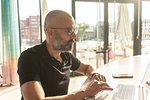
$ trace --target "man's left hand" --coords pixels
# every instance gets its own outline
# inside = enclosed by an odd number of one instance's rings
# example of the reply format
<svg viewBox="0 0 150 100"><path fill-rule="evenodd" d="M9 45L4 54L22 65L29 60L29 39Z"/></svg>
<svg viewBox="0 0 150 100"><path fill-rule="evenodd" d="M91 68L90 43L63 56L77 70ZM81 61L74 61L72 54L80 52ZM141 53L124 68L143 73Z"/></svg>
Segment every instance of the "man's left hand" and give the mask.
<svg viewBox="0 0 150 100"><path fill-rule="evenodd" d="M95 73L92 77L92 79L94 79L98 81L102 81L106 82L106 80L105 76L102 75L98 73Z"/></svg>

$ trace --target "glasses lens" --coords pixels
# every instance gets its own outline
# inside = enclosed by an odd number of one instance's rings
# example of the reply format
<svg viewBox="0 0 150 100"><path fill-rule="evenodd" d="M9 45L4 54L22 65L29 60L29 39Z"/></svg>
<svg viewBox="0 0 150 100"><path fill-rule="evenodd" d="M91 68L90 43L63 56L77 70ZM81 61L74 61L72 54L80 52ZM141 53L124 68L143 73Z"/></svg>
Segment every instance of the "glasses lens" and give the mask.
<svg viewBox="0 0 150 100"><path fill-rule="evenodd" d="M75 34L79 33L78 32L78 29L77 28L74 30Z"/></svg>
<svg viewBox="0 0 150 100"><path fill-rule="evenodd" d="M73 29L69 28L68 27L67 32L70 36L73 32L76 34L77 34L78 30L77 29Z"/></svg>

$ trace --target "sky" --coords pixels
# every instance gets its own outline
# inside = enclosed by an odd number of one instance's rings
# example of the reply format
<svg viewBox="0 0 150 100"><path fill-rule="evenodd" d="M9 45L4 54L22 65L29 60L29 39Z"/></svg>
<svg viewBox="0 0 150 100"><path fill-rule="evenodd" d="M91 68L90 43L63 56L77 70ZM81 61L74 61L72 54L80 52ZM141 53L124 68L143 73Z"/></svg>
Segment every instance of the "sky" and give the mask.
<svg viewBox="0 0 150 100"><path fill-rule="evenodd" d="M104 13L103 10L103 3L85 2L77 2L76 5L76 21L79 22L85 22L92 25L96 23L98 21L98 17L102 22L104 19L104 17L103 16L99 16L97 15L102 15ZM19 0L19 7L20 19L25 19L29 16L35 15L39 15L39 0ZM48 7L49 11L52 10L57 9L61 9L66 11L70 13L71 13L71 0L47 0ZM117 13L118 4L109 4L109 21L110 23L113 19L114 21L114 13L116 19ZM150 9L150 2L143 2L143 10L142 14L143 14L142 18L145 19L150 19L150 13L147 13L147 10ZM128 5L129 9L129 13L131 21L133 21L133 14L134 16L133 9L134 5L132 4L130 4ZM98 13L98 9L100 9L100 13Z"/></svg>
<svg viewBox="0 0 150 100"><path fill-rule="evenodd" d="M39 15L39 0L18 0L19 2L19 8L20 18L23 19L27 18L29 15ZM71 0L47 0L48 8L50 10L57 9L61 9L71 13ZM42 3L42 0L41 1ZM67 2L64 2L65 1Z"/></svg>

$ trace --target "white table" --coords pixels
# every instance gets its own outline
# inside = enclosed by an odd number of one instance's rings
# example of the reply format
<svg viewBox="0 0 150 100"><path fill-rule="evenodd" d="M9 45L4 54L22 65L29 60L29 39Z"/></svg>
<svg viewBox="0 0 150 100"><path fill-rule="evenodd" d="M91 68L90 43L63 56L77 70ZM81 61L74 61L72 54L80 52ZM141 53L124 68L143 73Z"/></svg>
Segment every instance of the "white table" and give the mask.
<svg viewBox="0 0 150 100"><path fill-rule="evenodd" d="M97 72L102 74L106 77L107 81L110 86L114 86L113 85L112 83L116 83L120 82L127 83L140 84L142 80L142 78L145 72L147 67L150 60L150 55L138 55L140 56L135 56L127 58L113 62L110 62L110 63L103 66L97 69ZM74 81L75 83L75 80L78 80L78 83L76 84L74 83L73 86L75 88L74 90L70 87L72 87L70 83L69 93L70 92L80 89L80 88L85 80L87 78L82 76L83 77L78 77L74 79ZM114 79L112 76L112 74L132 74L133 76L133 78L124 78ZM108 98L103 99L105 100L109 100L109 96ZM150 99L146 99L149 100L150 100ZM79 88L76 88L77 87Z"/></svg>

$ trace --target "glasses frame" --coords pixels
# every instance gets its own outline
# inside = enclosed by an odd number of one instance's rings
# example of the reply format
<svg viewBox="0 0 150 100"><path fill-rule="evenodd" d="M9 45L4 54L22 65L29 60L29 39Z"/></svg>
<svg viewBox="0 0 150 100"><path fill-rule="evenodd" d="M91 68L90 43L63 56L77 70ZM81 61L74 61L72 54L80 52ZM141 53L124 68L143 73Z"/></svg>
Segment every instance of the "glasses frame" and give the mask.
<svg viewBox="0 0 150 100"><path fill-rule="evenodd" d="M69 36L70 35L73 33L77 34L78 30L77 28L71 29L73 28L52 28L50 29L61 30L65 30Z"/></svg>

